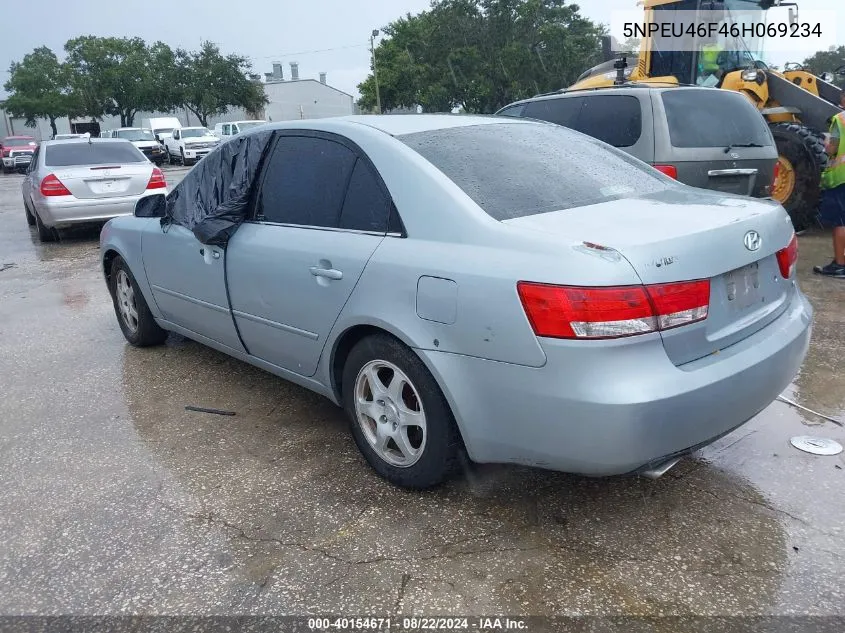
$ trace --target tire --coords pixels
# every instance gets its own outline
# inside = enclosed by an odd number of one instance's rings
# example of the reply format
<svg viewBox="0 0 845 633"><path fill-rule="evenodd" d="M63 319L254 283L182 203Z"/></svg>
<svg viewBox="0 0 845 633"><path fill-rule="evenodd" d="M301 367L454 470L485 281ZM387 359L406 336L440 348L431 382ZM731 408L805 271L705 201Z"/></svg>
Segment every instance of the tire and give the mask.
<svg viewBox="0 0 845 633"><path fill-rule="evenodd" d="M47 228L42 222L37 212L34 214L35 224L37 230L39 241L43 243L54 242L58 239L58 231L54 228Z"/></svg>
<svg viewBox="0 0 845 633"><path fill-rule="evenodd" d="M170 152L168 148L167 151L167 159L170 165L175 165L176 163L173 156Z"/></svg>
<svg viewBox="0 0 845 633"><path fill-rule="evenodd" d="M807 229L816 215L821 193L820 184L821 172L828 163L822 136L811 128L795 123L773 123L770 127L778 149L780 174L772 192L773 197L781 203L790 215L796 232ZM792 186L788 186L791 178ZM789 173L791 169L792 174L790 179Z"/></svg>
<svg viewBox="0 0 845 633"><path fill-rule="evenodd" d="M34 216L31 212L25 198L24 199L24 206L27 223L30 226L36 226L36 221Z"/></svg>
<svg viewBox="0 0 845 633"><path fill-rule="evenodd" d="M109 290L112 297L116 316L121 329L127 341L135 347L144 347L158 345L164 342L168 335L167 331L158 326L128 266L119 255L112 263L109 279ZM130 316L134 311L134 319Z"/></svg>
<svg viewBox="0 0 845 633"><path fill-rule="evenodd" d="M370 465L379 475L395 485L411 489L426 489L440 484L457 471L464 453L462 441L451 410L437 382L416 354L393 337L386 335L373 335L360 340L349 353L343 369L343 401L355 443ZM392 393L383 390L383 401L372 381L377 380L381 389L392 386L399 379ZM389 434L380 451L375 445ZM356 406L359 398L369 404ZM406 453L398 447L404 445ZM424 425L414 424L415 419ZM393 437L402 438L398 443Z"/></svg>
<svg viewBox="0 0 845 633"><path fill-rule="evenodd" d="M186 159L184 154L184 150L180 150L180 165L185 167L189 166L189 164Z"/></svg>

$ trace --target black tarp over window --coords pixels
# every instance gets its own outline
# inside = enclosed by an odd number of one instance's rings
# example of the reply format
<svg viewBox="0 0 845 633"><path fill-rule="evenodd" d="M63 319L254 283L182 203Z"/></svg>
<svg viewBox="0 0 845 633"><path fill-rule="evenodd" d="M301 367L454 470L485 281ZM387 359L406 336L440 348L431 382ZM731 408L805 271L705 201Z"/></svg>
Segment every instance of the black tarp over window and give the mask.
<svg viewBox="0 0 845 633"><path fill-rule="evenodd" d="M191 230L199 241L205 244L224 246L246 217L251 194L258 176L260 163L272 140L274 129L267 129L235 137L203 158L168 195L166 216L161 222L179 224Z"/></svg>

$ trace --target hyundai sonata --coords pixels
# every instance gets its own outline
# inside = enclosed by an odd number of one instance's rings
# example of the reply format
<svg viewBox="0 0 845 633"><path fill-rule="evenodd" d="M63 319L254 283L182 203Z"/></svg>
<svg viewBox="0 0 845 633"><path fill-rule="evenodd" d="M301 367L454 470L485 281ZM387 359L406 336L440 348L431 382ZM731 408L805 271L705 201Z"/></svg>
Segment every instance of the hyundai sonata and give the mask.
<svg viewBox="0 0 845 633"><path fill-rule="evenodd" d="M809 346L812 309L795 283L797 242L787 213L776 203L691 188L596 140L563 127L518 119L424 115L356 117L272 124L238 136L210 154L167 196L141 200L134 215L110 221L100 236L104 270L122 332L132 345L158 344L174 331L317 392L346 408L355 442L373 468L393 483L417 489L437 484L455 470L464 451L475 462L508 462L597 476L639 472L657 476L682 456L737 428L771 403L796 374Z"/></svg>

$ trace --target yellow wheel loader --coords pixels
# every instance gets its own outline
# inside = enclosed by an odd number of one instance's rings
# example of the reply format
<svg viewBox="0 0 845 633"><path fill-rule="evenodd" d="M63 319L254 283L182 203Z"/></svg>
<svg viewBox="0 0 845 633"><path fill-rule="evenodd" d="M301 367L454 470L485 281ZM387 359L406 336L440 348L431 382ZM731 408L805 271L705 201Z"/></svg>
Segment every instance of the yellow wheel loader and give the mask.
<svg viewBox="0 0 845 633"><path fill-rule="evenodd" d="M696 16L696 23L713 23L714 16L725 24L738 24L734 33L761 31L759 25L765 23L766 11L774 7L789 7L790 24L797 24L797 3L779 0L642 0L645 13L641 33L645 31L638 53L613 55L609 37L604 43L605 62L585 72L567 91L599 88L622 84L643 83L662 85L701 85L736 91L745 95L768 121L778 149L779 157L771 193L788 211L797 230L806 229L815 215L820 195L820 176L827 160L823 140L830 118L841 111L839 105L842 91L832 83L834 79L832 72L817 77L797 64L787 64L782 72L771 69L762 60L763 37L732 37L730 29L718 29L701 37L694 35L691 44L678 51L678 39L668 40L657 26L688 21L691 15ZM845 59L842 66L834 71L845 76Z"/></svg>

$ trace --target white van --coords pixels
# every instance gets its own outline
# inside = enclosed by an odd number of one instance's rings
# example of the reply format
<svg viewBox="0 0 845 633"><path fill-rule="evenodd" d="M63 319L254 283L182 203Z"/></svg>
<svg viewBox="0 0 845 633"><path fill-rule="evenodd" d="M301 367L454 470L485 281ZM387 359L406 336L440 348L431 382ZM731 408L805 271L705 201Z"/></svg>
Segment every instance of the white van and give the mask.
<svg viewBox="0 0 845 633"><path fill-rule="evenodd" d="M183 126L177 117L160 117L155 118L144 119L143 126L151 130L160 143L164 144L164 140L172 136L172 131Z"/></svg>
<svg viewBox="0 0 845 633"><path fill-rule="evenodd" d="M239 121L216 124L213 132L215 136L223 140L227 140L233 136L255 127L267 123L267 121L261 120L246 120L242 121Z"/></svg>

